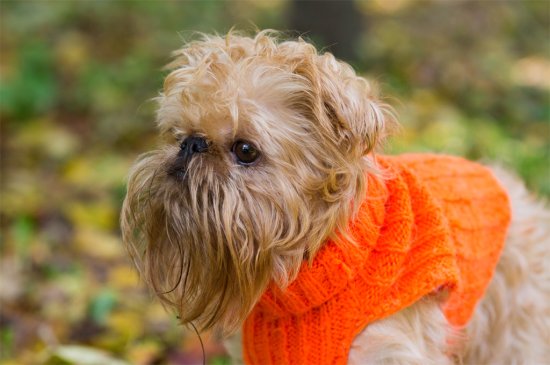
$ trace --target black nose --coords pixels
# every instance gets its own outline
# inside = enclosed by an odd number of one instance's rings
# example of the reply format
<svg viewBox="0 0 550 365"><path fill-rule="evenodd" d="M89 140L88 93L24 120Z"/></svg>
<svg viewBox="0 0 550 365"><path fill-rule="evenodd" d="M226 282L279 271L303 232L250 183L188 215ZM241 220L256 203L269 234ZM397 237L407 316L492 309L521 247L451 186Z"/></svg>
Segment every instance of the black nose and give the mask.
<svg viewBox="0 0 550 365"><path fill-rule="evenodd" d="M208 151L208 146L207 142L205 138L200 136L189 136L182 142L180 146L180 150L177 156L184 157L188 157L195 153L200 153Z"/></svg>

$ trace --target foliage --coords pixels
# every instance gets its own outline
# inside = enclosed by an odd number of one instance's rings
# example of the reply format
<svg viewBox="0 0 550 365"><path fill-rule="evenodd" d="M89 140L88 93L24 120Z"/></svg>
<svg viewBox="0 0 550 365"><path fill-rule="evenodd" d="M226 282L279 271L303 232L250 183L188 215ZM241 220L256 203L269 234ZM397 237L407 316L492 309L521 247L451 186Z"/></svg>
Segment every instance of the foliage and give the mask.
<svg viewBox="0 0 550 365"><path fill-rule="evenodd" d="M196 334L177 325L176 319L145 293L121 244L117 218L125 191L125 177L131 163L142 152L156 146L153 98L162 86L162 66L168 62L170 51L178 48L195 31L227 31L232 25L252 29L251 21L260 28L288 29L289 2L285 1L165 1L74 2L0 1L0 72L1 164L0 364L185 364L202 362L201 345ZM546 1L502 2L453 2L393 0L356 1L365 26L356 45L358 58L350 60L359 71L378 81L394 107L404 128L389 145L391 152L434 150L497 161L517 171L536 192L550 196L548 94L550 75L547 35L550 7ZM219 341L213 334L202 334L209 364L222 364L228 362Z"/></svg>

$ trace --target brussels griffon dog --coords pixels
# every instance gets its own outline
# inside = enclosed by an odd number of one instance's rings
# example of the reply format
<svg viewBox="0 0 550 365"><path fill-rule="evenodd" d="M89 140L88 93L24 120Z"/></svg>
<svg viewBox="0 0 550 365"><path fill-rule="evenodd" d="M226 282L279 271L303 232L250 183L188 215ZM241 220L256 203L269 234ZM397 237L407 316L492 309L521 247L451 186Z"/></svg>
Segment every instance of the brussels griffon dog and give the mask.
<svg viewBox="0 0 550 365"><path fill-rule="evenodd" d="M228 343L235 360L255 364L541 364L550 359L550 213L544 205L533 200L520 182L505 172L449 156L412 154L400 156L386 156L375 153L394 123L390 109L380 100L372 83L357 75L350 66L302 40L280 41L276 32L264 31L250 38L233 33L223 36L205 36L177 51L158 101L157 124L164 142L161 147L140 157L130 173L122 214L123 239L144 280L165 305L175 310L182 322L234 336Z"/></svg>

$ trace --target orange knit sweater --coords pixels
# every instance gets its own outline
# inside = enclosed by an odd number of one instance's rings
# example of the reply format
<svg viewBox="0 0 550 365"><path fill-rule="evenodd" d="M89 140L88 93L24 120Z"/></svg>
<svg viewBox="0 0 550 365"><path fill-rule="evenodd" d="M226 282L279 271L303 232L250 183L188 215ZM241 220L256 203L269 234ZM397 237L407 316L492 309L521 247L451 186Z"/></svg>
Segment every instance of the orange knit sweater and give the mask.
<svg viewBox="0 0 550 365"><path fill-rule="evenodd" d="M353 339L367 324L390 315L412 304L420 298L441 288L448 288L450 293L442 309L450 323L458 327L467 323L490 281L503 246L510 217L507 195L485 167L459 158L435 155L404 155L397 157L378 157L378 163L385 171L385 180L369 177L368 194L350 228L359 245L326 243L311 263L304 262L296 280L283 290L271 285L246 320L243 329L244 359L249 364L345 364Z"/></svg>

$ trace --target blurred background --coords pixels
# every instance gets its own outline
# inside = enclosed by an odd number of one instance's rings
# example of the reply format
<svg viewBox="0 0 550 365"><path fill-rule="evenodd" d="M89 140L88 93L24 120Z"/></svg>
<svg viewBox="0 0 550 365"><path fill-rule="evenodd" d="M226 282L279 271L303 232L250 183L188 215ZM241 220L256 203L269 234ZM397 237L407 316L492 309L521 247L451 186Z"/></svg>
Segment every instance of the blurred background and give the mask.
<svg viewBox="0 0 550 365"><path fill-rule="evenodd" d="M388 145L389 151L440 151L503 164L519 174L533 191L544 197L550 196L550 130L548 92L550 88L550 1L422 1L398 0L297 2L288 0L240 1L12 1L0 1L0 84L1 152L0 364L202 364L202 351L198 336L180 325L142 288L121 244L118 220L127 171L137 155L156 146L153 97L160 91L164 74L161 67L170 61L170 54L196 31L224 33L235 25L238 29L273 28L304 36L352 64L360 73L380 83L383 93L396 108L403 130ZM203 334L207 364L225 364L229 361L215 335Z"/></svg>

